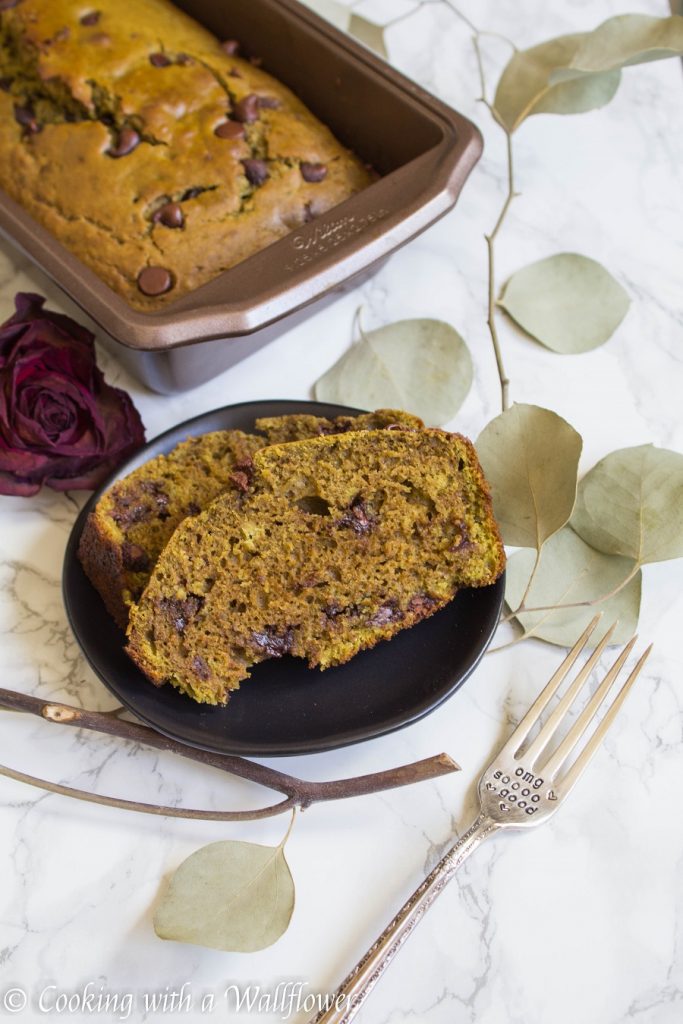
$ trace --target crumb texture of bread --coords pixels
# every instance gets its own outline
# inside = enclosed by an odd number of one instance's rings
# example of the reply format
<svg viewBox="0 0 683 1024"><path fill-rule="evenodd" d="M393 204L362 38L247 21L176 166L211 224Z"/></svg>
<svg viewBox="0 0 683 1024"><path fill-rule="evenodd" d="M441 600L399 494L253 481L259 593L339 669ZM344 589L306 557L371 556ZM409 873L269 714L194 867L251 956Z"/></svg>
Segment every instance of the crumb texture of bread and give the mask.
<svg viewBox="0 0 683 1024"><path fill-rule="evenodd" d="M221 493L238 508L251 484L253 469L252 458L256 451L268 444L357 430L401 427L415 429L423 428L422 421L410 414L395 410L378 410L356 416L329 418L303 414L282 415L256 420L256 434L235 430L218 431L187 439L166 454L151 459L105 492L88 518L79 543L78 555L86 574L102 597L108 610L119 626L125 629L130 607L140 596L161 552L177 527L188 515L196 515Z"/></svg>
<svg viewBox="0 0 683 1024"><path fill-rule="evenodd" d="M504 550L491 508L491 499L472 444L460 435L434 430L395 430L344 433L267 447L255 454L253 488L238 510L228 496L220 496L204 512L180 525L163 551L140 602L131 609L127 652L157 686L169 681L199 703L224 704L257 662L290 654L322 669L346 662L357 653L427 617L449 602L461 587L489 585L504 571Z"/></svg>
<svg viewBox="0 0 683 1024"><path fill-rule="evenodd" d="M0 186L135 309L154 313L367 186L374 177L285 86L166 0L95 0L19 0L0 5Z"/></svg>

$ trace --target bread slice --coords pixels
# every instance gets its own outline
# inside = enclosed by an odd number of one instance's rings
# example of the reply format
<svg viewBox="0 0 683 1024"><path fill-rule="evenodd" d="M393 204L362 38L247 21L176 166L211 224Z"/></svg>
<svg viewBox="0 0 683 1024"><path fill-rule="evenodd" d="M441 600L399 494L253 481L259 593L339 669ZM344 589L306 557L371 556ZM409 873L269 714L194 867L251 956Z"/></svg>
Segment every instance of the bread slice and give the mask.
<svg viewBox="0 0 683 1024"><path fill-rule="evenodd" d="M228 492L233 503L238 506L249 485L253 455L264 445L340 432L401 426L408 429L422 429L422 421L411 414L395 410L380 410L355 417L344 416L333 419L302 414L293 414L256 420L256 434L233 430L213 432L184 441L166 455L157 456L118 482L104 494L87 520L80 540L78 556L88 577L102 597L109 612L122 629L126 627L130 607L141 595L159 555L176 528L189 515L196 515L221 493Z"/></svg>
<svg viewBox="0 0 683 1024"><path fill-rule="evenodd" d="M229 493L217 498L202 514L181 524L166 547L138 604L131 610L127 652L154 684L171 683L201 703L224 704L257 662L291 653L322 669L348 661L354 654L410 626L444 606L461 587L493 584L504 568L504 551L491 508L491 499L472 444L462 436L435 430L381 430L328 436L265 448L255 454L253 484L239 510Z"/></svg>

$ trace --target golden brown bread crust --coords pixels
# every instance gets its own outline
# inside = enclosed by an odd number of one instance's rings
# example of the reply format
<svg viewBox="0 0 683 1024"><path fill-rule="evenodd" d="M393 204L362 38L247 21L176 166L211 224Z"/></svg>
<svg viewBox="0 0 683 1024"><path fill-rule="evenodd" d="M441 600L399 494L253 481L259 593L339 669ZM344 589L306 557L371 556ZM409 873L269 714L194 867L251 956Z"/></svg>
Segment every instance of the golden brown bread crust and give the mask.
<svg viewBox="0 0 683 1024"><path fill-rule="evenodd" d="M368 185L373 177L286 87L245 59L227 53L214 36L166 0L93 0L20 0L0 10L0 186L136 309L154 311L187 293ZM165 285L164 273L171 287L159 295L144 294Z"/></svg>

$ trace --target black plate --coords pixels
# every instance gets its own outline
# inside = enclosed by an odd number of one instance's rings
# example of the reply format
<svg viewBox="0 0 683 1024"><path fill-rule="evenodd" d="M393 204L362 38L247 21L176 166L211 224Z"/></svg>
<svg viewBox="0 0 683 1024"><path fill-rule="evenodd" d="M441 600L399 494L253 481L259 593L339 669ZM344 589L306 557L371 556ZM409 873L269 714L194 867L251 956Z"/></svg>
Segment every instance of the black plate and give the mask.
<svg viewBox="0 0 683 1024"><path fill-rule="evenodd" d="M169 685L158 689L149 683L124 653L124 639L83 571L77 557L78 542L87 515L104 489L153 456L166 452L188 436L227 428L252 429L256 418L298 412L332 416L359 411L327 404L297 401L270 401L238 404L204 414L175 427L150 442L112 476L84 507L74 526L66 550L63 572L63 595L70 624L83 653L106 687L135 715L159 731L188 744L218 752L251 755L291 755L326 750L378 736L419 720L454 693L476 666L496 629L504 594L504 579L487 588L463 590L446 608L396 637L354 657L350 663L320 673L294 657L268 661L255 667L251 678L234 694L226 708L199 705Z"/></svg>

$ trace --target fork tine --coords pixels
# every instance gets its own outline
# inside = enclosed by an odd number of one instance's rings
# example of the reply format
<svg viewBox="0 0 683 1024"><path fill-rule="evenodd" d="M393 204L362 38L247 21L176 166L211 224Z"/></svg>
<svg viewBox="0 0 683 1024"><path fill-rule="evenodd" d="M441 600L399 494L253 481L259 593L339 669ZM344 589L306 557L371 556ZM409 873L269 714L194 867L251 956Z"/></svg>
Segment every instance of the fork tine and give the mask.
<svg viewBox="0 0 683 1024"><path fill-rule="evenodd" d="M555 733L566 712L590 675L613 635L618 622L614 622L604 635L573 681L544 724L536 737L524 753L525 760L531 766L535 763Z"/></svg>
<svg viewBox="0 0 683 1024"><path fill-rule="evenodd" d="M595 731L563 778L555 785L555 789L561 798L569 793L584 771L602 742L608 730L640 673L652 650L652 644L643 653L601 720Z"/></svg>
<svg viewBox="0 0 683 1024"><path fill-rule="evenodd" d="M543 767L543 773L551 778L563 764L592 721L624 665L635 644L637 638L635 635L625 646L613 663L595 692L561 742Z"/></svg>
<svg viewBox="0 0 683 1024"><path fill-rule="evenodd" d="M600 612L591 621L585 630L534 702L520 721L505 747L514 756L517 752L540 715L554 695L593 633L602 616Z"/></svg>

